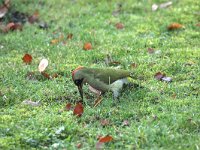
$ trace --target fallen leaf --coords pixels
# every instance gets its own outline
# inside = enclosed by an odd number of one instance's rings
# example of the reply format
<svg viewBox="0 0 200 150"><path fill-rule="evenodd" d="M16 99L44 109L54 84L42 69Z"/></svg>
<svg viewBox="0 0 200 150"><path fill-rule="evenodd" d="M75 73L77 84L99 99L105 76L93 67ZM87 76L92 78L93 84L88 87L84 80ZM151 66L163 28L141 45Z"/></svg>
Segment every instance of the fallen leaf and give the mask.
<svg viewBox="0 0 200 150"><path fill-rule="evenodd" d="M182 26L184 25L182 25L178 23L174 23L170 24L167 28L169 29L167 30L173 31L171 30L176 30L184 27Z"/></svg>
<svg viewBox="0 0 200 150"><path fill-rule="evenodd" d="M49 79L51 79L50 75L47 73L43 71L43 72L40 73L46 78Z"/></svg>
<svg viewBox="0 0 200 150"><path fill-rule="evenodd" d="M119 22L120 23L116 23L115 26L117 29L123 29L124 27L124 25L123 24Z"/></svg>
<svg viewBox="0 0 200 150"><path fill-rule="evenodd" d="M84 111L82 103L77 103L74 109L73 114L79 117L81 117Z"/></svg>
<svg viewBox="0 0 200 150"><path fill-rule="evenodd" d="M39 17L39 12L37 11L35 11L33 15L29 17L28 18L28 22L32 24L38 21Z"/></svg>
<svg viewBox="0 0 200 150"><path fill-rule="evenodd" d="M149 54L152 54L156 51L152 48L148 48L147 50Z"/></svg>
<svg viewBox="0 0 200 150"><path fill-rule="evenodd" d="M22 31L22 24L20 23L9 23L8 25L7 23L7 28L11 30L11 31L18 30Z"/></svg>
<svg viewBox="0 0 200 150"><path fill-rule="evenodd" d="M29 64L32 62L32 56L29 54L25 54L22 59L24 63Z"/></svg>
<svg viewBox="0 0 200 150"><path fill-rule="evenodd" d="M122 123L122 126L129 126L129 121L128 120L124 120Z"/></svg>
<svg viewBox="0 0 200 150"><path fill-rule="evenodd" d="M163 76L162 81L171 82L172 80L172 78L170 77L164 77Z"/></svg>
<svg viewBox="0 0 200 150"><path fill-rule="evenodd" d="M83 49L86 50L91 50L92 48L92 44L88 42L84 44Z"/></svg>
<svg viewBox="0 0 200 150"><path fill-rule="evenodd" d="M161 9L166 8L172 5L172 1L168 1L170 2L166 2L159 5L161 6L159 6Z"/></svg>
<svg viewBox="0 0 200 150"><path fill-rule="evenodd" d="M73 35L74 34L70 33L67 35L67 39L72 39Z"/></svg>
<svg viewBox="0 0 200 150"><path fill-rule="evenodd" d="M39 72L43 72L46 68L48 65L48 60L46 59L42 59L39 64L38 68Z"/></svg>
<svg viewBox="0 0 200 150"><path fill-rule="evenodd" d="M35 107L40 105L40 104L39 100L38 102L35 102L31 100L24 100L22 103L26 105L34 106Z"/></svg>
<svg viewBox="0 0 200 150"><path fill-rule="evenodd" d="M60 41L57 39L53 39L52 41L51 39L51 44L56 44Z"/></svg>
<svg viewBox="0 0 200 150"><path fill-rule="evenodd" d="M156 11L159 7L157 4L153 4L152 7L152 11Z"/></svg>
<svg viewBox="0 0 200 150"><path fill-rule="evenodd" d="M98 106L101 102L102 101L102 97L100 96L98 97L97 97L96 101L95 99L94 107Z"/></svg>
<svg viewBox="0 0 200 150"><path fill-rule="evenodd" d="M158 72L153 76L158 80L162 80L163 77L165 77L165 74L161 73L162 72Z"/></svg>
<svg viewBox="0 0 200 150"><path fill-rule="evenodd" d="M108 135L107 136L101 137L98 142L105 143L109 142L113 140L112 136Z"/></svg>
<svg viewBox="0 0 200 150"><path fill-rule="evenodd" d="M67 103L66 105L66 109L67 111L71 110L71 103Z"/></svg>
<svg viewBox="0 0 200 150"><path fill-rule="evenodd" d="M75 146L79 149L82 147L82 143L79 143Z"/></svg>
<svg viewBox="0 0 200 150"><path fill-rule="evenodd" d="M106 119L102 119L100 122L102 126L106 126L110 124L110 121Z"/></svg>
<svg viewBox="0 0 200 150"><path fill-rule="evenodd" d="M8 11L8 9L10 5L10 0L5 0L3 6L0 6L0 18L3 18Z"/></svg>

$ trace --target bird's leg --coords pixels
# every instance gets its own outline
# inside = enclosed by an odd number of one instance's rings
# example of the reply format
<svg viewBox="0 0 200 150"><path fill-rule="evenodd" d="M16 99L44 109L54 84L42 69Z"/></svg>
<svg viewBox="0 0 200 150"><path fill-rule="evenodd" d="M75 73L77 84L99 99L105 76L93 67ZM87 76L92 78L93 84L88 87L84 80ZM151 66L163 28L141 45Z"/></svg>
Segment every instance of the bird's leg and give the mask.
<svg viewBox="0 0 200 150"><path fill-rule="evenodd" d="M96 94L97 95L97 99L95 100L94 107L95 107L100 104L100 103L102 100L101 93L102 95L101 91L98 90L93 88L93 87L89 85L89 90Z"/></svg>

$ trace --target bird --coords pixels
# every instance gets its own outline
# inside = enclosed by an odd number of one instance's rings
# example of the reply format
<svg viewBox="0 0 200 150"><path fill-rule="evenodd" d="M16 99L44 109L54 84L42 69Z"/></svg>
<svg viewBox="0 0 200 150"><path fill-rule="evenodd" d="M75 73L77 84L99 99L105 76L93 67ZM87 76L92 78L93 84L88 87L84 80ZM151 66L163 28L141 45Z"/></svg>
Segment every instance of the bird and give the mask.
<svg viewBox="0 0 200 150"><path fill-rule="evenodd" d="M129 71L121 69L107 68L91 68L80 66L78 67L72 71L72 79L74 83L78 88L81 98L81 102L83 102L83 86L84 84L88 84L90 90L100 96L104 93L107 92L111 91L113 94L113 99L118 99L121 91L123 88L123 86L132 82L133 82L133 73Z"/></svg>

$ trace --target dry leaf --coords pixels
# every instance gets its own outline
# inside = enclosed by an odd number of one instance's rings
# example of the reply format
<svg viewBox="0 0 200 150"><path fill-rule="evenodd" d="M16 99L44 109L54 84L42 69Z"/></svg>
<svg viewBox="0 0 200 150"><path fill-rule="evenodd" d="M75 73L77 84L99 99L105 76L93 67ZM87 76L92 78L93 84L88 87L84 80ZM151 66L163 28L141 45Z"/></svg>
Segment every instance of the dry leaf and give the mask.
<svg viewBox="0 0 200 150"><path fill-rule="evenodd" d="M116 23L115 26L117 29L123 29L124 27L124 25L123 24L119 22L120 23Z"/></svg>
<svg viewBox="0 0 200 150"><path fill-rule="evenodd" d="M157 4L153 4L152 7L152 11L156 11L159 7Z"/></svg>
<svg viewBox="0 0 200 150"><path fill-rule="evenodd" d="M197 23L196 26L200 27L200 23Z"/></svg>
<svg viewBox="0 0 200 150"><path fill-rule="evenodd" d="M79 117L81 117L84 111L82 103L77 103L74 109L73 114Z"/></svg>
<svg viewBox="0 0 200 150"><path fill-rule="evenodd" d="M50 75L47 73L43 71L43 72L40 73L46 78L49 79L51 79Z"/></svg>
<svg viewBox="0 0 200 150"><path fill-rule="evenodd" d="M166 2L159 5L161 6L159 6L161 9L166 8L172 5L172 1L168 1L170 2Z"/></svg>
<svg viewBox="0 0 200 150"><path fill-rule="evenodd" d="M91 50L92 48L92 44L88 42L84 44L83 49L86 50Z"/></svg>
<svg viewBox="0 0 200 150"><path fill-rule="evenodd" d="M32 62L32 56L29 54L25 54L22 59L24 63L29 64Z"/></svg>
<svg viewBox="0 0 200 150"><path fill-rule="evenodd" d="M102 101L102 97L100 96L98 97L97 97L96 101L95 99L94 107L98 106L101 102Z"/></svg>
<svg viewBox="0 0 200 150"><path fill-rule="evenodd" d="M8 9L10 6L10 0L5 0L3 6L0 6L0 18L3 18L8 11Z"/></svg>
<svg viewBox="0 0 200 150"><path fill-rule="evenodd" d="M112 136L108 135L107 136L101 137L98 142L105 143L109 142L113 140Z"/></svg>
<svg viewBox="0 0 200 150"><path fill-rule="evenodd" d="M60 41L57 39L53 39L52 41L51 39L51 44L56 44Z"/></svg>
<svg viewBox="0 0 200 150"><path fill-rule="evenodd" d="M40 104L39 100L38 102L34 102L31 100L24 100L22 103L26 105L34 106L35 107L40 105Z"/></svg>
<svg viewBox="0 0 200 150"><path fill-rule="evenodd" d="M174 23L170 24L167 28L169 29L167 30L171 30L170 31L179 29L183 28L183 25L182 25L178 23Z"/></svg>
<svg viewBox="0 0 200 150"><path fill-rule="evenodd" d="M66 105L66 109L67 111L71 110L71 103L67 103Z"/></svg>
<svg viewBox="0 0 200 150"><path fill-rule="evenodd" d="M39 12L38 11L34 12L34 14L32 16L28 17L28 22L32 24L35 22L37 22L39 18Z"/></svg>
<svg viewBox="0 0 200 150"><path fill-rule="evenodd" d="M57 72L56 74L55 72L52 76L52 78L57 78L58 76Z"/></svg>
<svg viewBox="0 0 200 150"><path fill-rule="evenodd" d="M165 78L165 74L161 73L162 72L157 72L154 76L157 80L161 80L164 76Z"/></svg>
<svg viewBox="0 0 200 150"><path fill-rule="evenodd" d="M172 78L170 77L164 77L163 76L162 81L171 82L172 80Z"/></svg>
<svg viewBox="0 0 200 150"><path fill-rule="evenodd" d="M39 72L43 72L46 68L48 65L48 60L46 59L42 59L39 64L38 68Z"/></svg>
<svg viewBox="0 0 200 150"><path fill-rule="evenodd" d="M82 147L82 143L79 143L75 146L79 149Z"/></svg>
<svg viewBox="0 0 200 150"><path fill-rule="evenodd" d="M67 35L67 39L72 39L73 35L72 33L71 33Z"/></svg>

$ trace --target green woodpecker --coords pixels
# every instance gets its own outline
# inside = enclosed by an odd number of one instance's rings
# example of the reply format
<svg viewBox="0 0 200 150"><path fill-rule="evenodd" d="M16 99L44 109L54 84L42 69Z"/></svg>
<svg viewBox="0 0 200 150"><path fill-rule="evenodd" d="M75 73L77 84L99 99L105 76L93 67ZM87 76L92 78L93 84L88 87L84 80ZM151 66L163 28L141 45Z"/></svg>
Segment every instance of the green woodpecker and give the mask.
<svg viewBox="0 0 200 150"><path fill-rule="evenodd" d="M124 84L127 84L133 80L131 77L131 73L129 71L118 69L104 68L98 69L100 68L93 68L81 67L77 67L72 73L72 78L75 84L78 88L81 98L82 102L83 100L83 88L82 90L83 84L87 83L89 85L89 89L100 96L102 94L109 91L113 92L113 95L114 99L117 99Z"/></svg>

